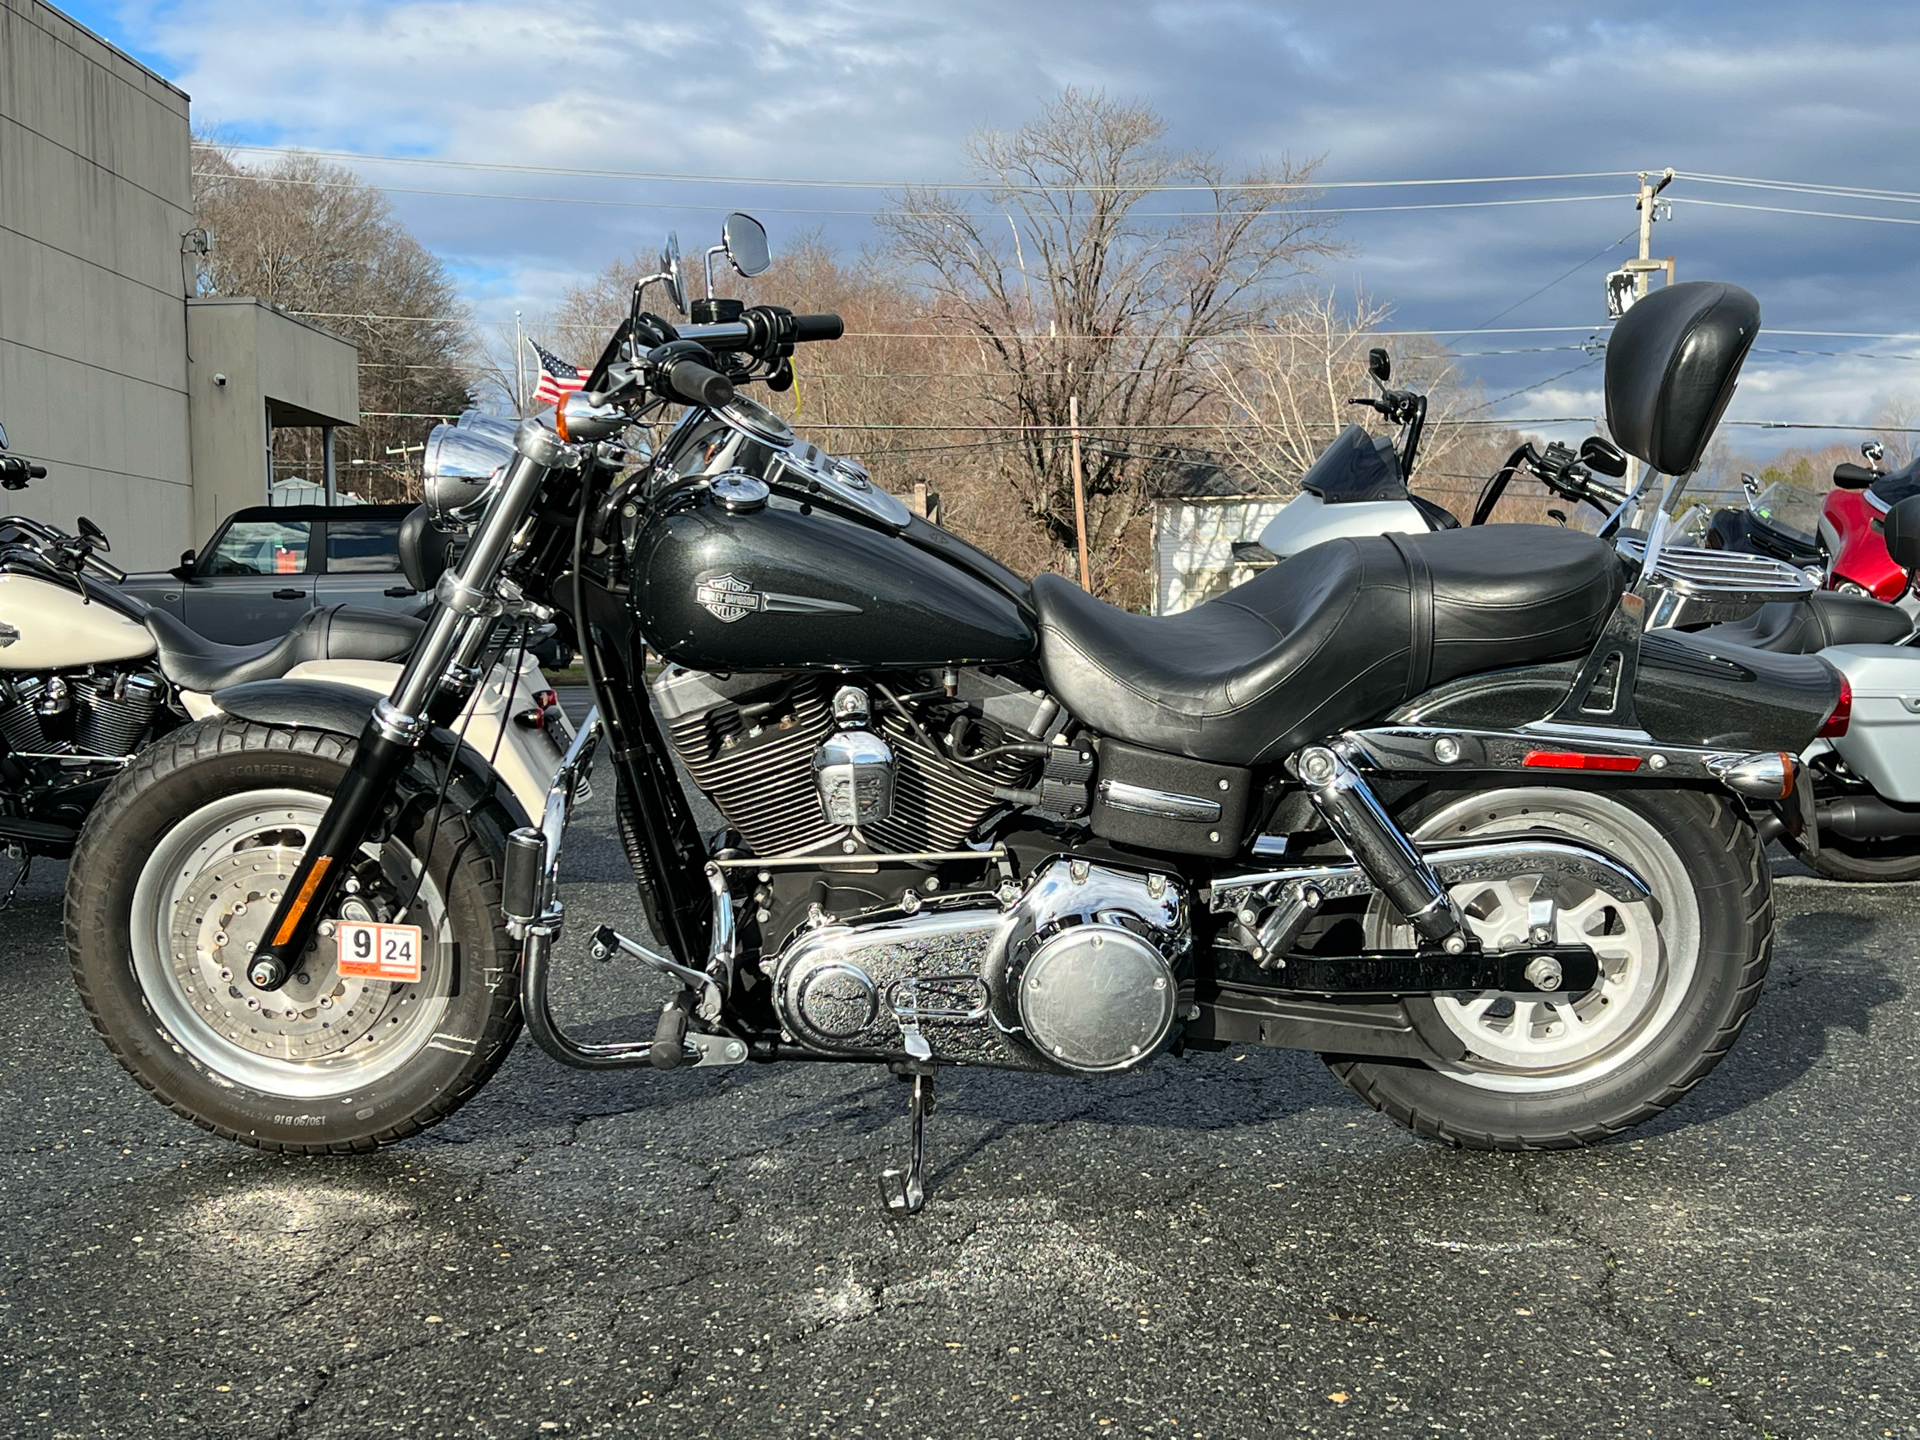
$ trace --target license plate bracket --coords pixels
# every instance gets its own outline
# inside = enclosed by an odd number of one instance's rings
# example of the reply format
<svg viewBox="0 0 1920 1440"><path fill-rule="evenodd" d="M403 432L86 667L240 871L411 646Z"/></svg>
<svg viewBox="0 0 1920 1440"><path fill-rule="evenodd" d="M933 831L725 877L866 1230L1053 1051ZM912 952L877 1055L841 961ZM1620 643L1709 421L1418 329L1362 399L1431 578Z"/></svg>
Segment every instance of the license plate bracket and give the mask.
<svg viewBox="0 0 1920 1440"><path fill-rule="evenodd" d="M404 983L417 983L422 975L423 939L421 927L411 925L345 921L337 923L337 970L341 976Z"/></svg>

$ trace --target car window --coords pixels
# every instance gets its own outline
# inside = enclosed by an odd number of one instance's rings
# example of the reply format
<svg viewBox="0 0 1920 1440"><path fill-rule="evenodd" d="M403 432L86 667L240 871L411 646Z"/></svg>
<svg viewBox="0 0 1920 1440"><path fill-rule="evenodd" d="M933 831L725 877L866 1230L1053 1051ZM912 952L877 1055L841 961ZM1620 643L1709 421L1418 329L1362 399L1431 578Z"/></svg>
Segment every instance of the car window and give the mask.
<svg viewBox="0 0 1920 1440"><path fill-rule="evenodd" d="M365 519L345 520L330 517L327 523L327 568L330 573L393 572L401 569L397 547L400 519Z"/></svg>
<svg viewBox="0 0 1920 1440"><path fill-rule="evenodd" d="M201 567L200 574L206 576L268 575L307 573L311 524L303 521L247 520L233 522L221 536Z"/></svg>

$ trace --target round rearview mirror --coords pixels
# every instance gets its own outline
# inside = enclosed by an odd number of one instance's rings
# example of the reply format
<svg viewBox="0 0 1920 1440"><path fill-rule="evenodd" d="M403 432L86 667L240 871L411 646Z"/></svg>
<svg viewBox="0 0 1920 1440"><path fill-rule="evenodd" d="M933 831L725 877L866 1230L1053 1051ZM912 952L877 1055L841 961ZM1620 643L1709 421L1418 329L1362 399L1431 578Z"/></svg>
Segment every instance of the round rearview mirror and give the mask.
<svg viewBox="0 0 1920 1440"><path fill-rule="evenodd" d="M770 267L771 259L768 237L764 226L754 218L741 212L734 212L728 216L723 226L722 243L729 260L738 273L749 278L762 274Z"/></svg>
<svg viewBox="0 0 1920 1440"><path fill-rule="evenodd" d="M669 231L661 256L661 270L669 292L670 299L676 311L684 315L687 311L687 293L677 233Z"/></svg>

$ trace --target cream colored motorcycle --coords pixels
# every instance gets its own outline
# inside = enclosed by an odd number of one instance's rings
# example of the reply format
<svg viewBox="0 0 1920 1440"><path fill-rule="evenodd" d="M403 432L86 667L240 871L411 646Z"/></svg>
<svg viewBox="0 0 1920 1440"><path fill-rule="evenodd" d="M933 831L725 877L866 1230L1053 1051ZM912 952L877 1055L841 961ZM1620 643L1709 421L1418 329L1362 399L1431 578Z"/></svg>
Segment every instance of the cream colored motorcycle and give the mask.
<svg viewBox="0 0 1920 1440"><path fill-rule="evenodd" d="M5 898L11 897L33 856L66 857L97 797L151 739L244 700L248 685L270 680L324 680L383 695L424 627L409 616L339 605L311 612L280 638L247 645L216 643L116 588L126 573L107 560L109 538L85 516L76 521L77 535L17 514L0 518L0 847L21 865ZM509 647L454 727L483 755L491 755L502 778L526 804L542 801L571 733L546 680L523 646ZM416 587L428 591L439 576L422 520L403 527L403 564ZM45 467L6 453L5 431L0 427L0 489L18 490L47 474Z"/></svg>

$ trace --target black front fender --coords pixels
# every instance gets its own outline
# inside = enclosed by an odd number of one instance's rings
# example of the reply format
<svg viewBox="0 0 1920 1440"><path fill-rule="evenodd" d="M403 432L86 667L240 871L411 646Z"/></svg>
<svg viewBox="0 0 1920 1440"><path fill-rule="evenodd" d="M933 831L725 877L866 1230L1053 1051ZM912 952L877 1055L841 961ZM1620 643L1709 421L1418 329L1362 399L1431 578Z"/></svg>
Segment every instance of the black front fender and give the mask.
<svg viewBox="0 0 1920 1440"><path fill-rule="evenodd" d="M401 781L408 803L430 801L445 782L448 801L470 817L491 813L491 828L498 829L497 842L503 845L507 831L533 823L516 797L474 747L443 726L430 726ZM225 714L258 724L294 729L317 729L357 740L368 723L376 697L365 690L335 682L275 679L250 682L220 690L211 697Z"/></svg>

